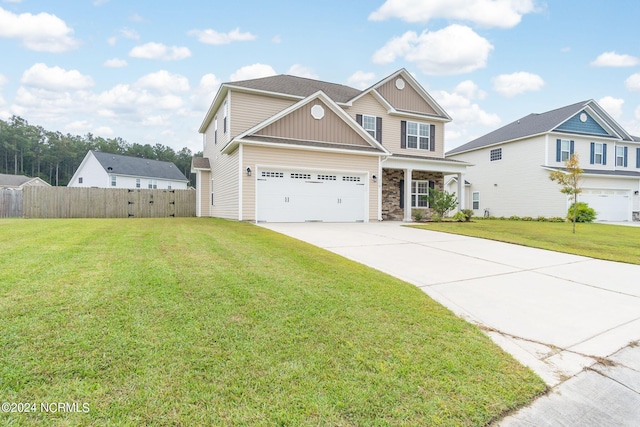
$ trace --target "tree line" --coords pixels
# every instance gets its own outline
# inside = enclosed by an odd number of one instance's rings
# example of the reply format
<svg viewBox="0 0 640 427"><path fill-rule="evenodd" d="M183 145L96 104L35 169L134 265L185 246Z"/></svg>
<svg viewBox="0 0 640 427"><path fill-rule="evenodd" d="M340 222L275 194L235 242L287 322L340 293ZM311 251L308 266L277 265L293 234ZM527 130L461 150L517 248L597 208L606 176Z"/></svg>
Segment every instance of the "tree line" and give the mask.
<svg viewBox="0 0 640 427"><path fill-rule="evenodd" d="M186 147L177 152L171 148L159 143L154 145L146 144L130 143L119 137L106 139L89 133L83 136L67 134L56 131L49 131L40 126L31 125L24 119L18 116L13 116L5 121L0 119L0 173L39 177L54 186L66 186L88 151L91 150L157 160L173 162L195 186L195 175L191 176L190 170L193 153ZM195 156L202 156L199 151Z"/></svg>

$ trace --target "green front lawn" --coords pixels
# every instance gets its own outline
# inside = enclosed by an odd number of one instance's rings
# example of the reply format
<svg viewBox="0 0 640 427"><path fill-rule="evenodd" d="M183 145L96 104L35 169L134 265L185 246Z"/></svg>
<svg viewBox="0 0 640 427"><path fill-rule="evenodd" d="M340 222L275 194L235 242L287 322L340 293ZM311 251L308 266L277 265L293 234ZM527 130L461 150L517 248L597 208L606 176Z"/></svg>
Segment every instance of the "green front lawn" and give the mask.
<svg viewBox="0 0 640 427"><path fill-rule="evenodd" d="M0 402L36 403L36 413L0 413L1 425L246 425L437 426L484 425L505 412L527 403L546 389L542 381L498 348L479 329L458 318L411 285L328 252L253 225L219 220L189 219L52 220L0 220ZM41 403L67 403L80 412L42 412Z"/></svg>
<svg viewBox="0 0 640 427"><path fill-rule="evenodd" d="M590 257L607 260L636 264L640 264L640 227L622 226L597 223L583 223L577 224L576 234L572 234L572 224L528 221L492 220L478 219L474 218L472 222L465 223L451 222L430 223L414 226L419 228L483 238Z"/></svg>

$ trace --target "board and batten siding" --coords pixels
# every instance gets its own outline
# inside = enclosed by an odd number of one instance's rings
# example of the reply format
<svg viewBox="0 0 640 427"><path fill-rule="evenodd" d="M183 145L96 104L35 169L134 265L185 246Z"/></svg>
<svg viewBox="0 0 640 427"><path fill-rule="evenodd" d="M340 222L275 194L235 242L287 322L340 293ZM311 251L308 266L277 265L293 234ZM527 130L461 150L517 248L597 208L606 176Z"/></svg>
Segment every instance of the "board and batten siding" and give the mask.
<svg viewBox="0 0 640 427"><path fill-rule="evenodd" d="M426 118L422 119L409 118L393 115L388 115L386 109L371 94L367 94L353 103L353 106L349 107L347 111L355 120L356 114L364 114L378 117L382 117L382 144L386 149L395 154L411 155L440 158L444 158L444 122L430 121ZM435 151L401 148L401 120L412 121L431 124L435 126Z"/></svg>
<svg viewBox="0 0 640 427"><path fill-rule="evenodd" d="M230 114L231 136L234 137L242 133L276 114L294 104L296 101L292 100L246 93L235 91L230 91L230 95L232 102L230 102Z"/></svg>
<svg viewBox="0 0 640 427"><path fill-rule="evenodd" d="M299 108L256 133L258 135L282 137L301 140L319 141L342 144L364 146L371 146L354 129L347 124L323 102L319 100L314 100ZM318 104L324 111L324 116L319 119L315 119L311 113L311 109Z"/></svg>
<svg viewBox="0 0 640 427"><path fill-rule="evenodd" d="M421 114L438 115L438 114L406 81L403 89L398 89L396 86L396 82L397 78L395 78L376 89L380 95L382 95L396 110L413 112Z"/></svg>
<svg viewBox="0 0 640 427"><path fill-rule="evenodd" d="M513 215L524 216L565 217L567 207L567 197L559 191L561 187L549 179L549 172L543 168L545 157L545 135L512 143L502 144L452 156L452 159L468 162L475 165L467 168L465 179L471 183L471 187L466 191L472 192L476 191L480 192L480 208L476 213L482 215L485 209L489 209L491 215L498 217L503 216L508 217ZM502 160L490 161L490 150L502 148Z"/></svg>
<svg viewBox="0 0 640 427"><path fill-rule="evenodd" d="M276 166L294 168L300 168L302 164L306 170L349 171L368 174L367 180L369 201L368 210L369 221L378 221L378 187L380 180L376 183L372 183L371 176L379 174L379 157L375 156L344 153L325 152L312 150L243 145L243 171L248 167L257 172L259 165ZM243 174L242 179L243 198L242 202L243 210L243 220L255 221L256 181L258 174L256 173L249 177Z"/></svg>

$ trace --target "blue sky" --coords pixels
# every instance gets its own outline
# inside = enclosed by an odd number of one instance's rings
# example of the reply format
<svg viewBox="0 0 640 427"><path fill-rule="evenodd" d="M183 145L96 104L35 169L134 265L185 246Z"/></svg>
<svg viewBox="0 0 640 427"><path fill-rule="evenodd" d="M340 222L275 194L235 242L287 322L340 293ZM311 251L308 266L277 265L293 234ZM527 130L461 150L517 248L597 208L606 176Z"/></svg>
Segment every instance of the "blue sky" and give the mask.
<svg viewBox="0 0 640 427"><path fill-rule="evenodd" d="M160 143L177 149L201 150L201 136L196 132L221 82L286 73L365 88L401 68L407 68L453 118L446 131L446 150L451 149L530 113L547 111L584 100L595 99L630 133L640 135L640 11L640 2L634 1L440 0L319 1L315 2L238 0L232 1L134 2L119 0L0 0L0 119L15 114L47 129L83 135L89 132L104 137L121 137L131 143Z"/></svg>

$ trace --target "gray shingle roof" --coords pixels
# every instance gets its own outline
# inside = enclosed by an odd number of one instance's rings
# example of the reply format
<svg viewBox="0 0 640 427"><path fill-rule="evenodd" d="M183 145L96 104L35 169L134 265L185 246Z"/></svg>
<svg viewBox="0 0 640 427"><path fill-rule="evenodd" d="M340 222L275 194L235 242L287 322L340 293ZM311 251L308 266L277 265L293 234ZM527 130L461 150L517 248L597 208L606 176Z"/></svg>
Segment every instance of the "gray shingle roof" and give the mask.
<svg viewBox="0 0 640 427"><path fill-rule="evenodd" d="M192 166L191 164L192 169L210 169L210 165L209 158L199 157L192 157Z"/></svg>
<svg viewBox="0 0 640 427"><path fill-rule="evenodd" d="M550 131L568 118L576 114L591 101L583 101L578 103L567 106L543 113L537 114L533 113L500 128L465 144L447 152L446 155L449 155L503 142L517 139Z"/></svg>
<svg viewBox="0 0 640 427"><path fill-rule="evenodd" d="M32 178L22 175L0 174L0 186L18 187L34 178Z"/></svg>
<svg viewBox="0 0 640 427"><path fill-rule="evenodd" d="M164 179L176 181L188 181L182 172L171 162L161 161L141 158L114 154L96 151L92 151L93 154L106 171L113 174L142 177Z"/></svg>
<svg viewBox="0 0 640 427"><path fill-rule="evenodd" d="M278 75L274 76L249 80L229 82L225 83L228 85L285 94L302 97L306 97L320 90L321 90L334 101L338 103L343 103L348 101L361 93L362 91L348 86L289 75Z"/></svg>

